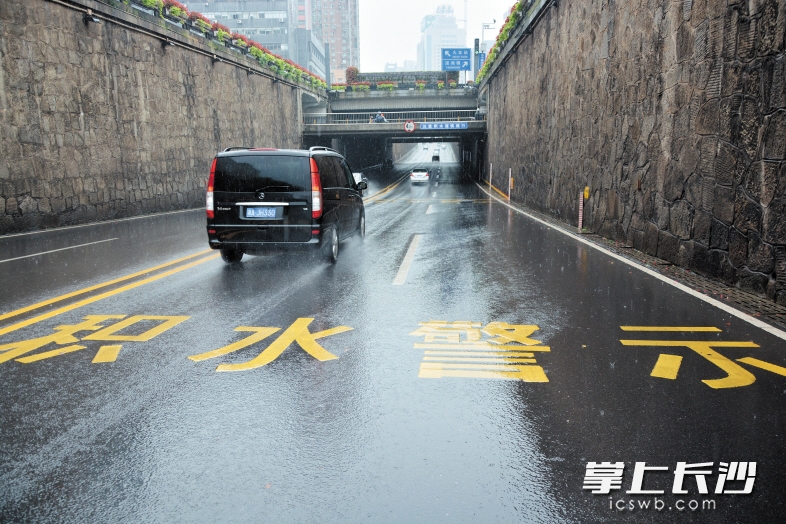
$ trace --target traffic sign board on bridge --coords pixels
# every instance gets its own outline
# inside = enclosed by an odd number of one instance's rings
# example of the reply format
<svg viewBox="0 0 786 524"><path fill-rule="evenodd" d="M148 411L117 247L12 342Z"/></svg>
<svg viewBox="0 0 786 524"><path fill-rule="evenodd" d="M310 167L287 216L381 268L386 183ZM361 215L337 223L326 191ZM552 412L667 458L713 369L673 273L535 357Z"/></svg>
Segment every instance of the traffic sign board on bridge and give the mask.
<svg viewBox="0 0 786 524"><path fill-rule="evenodd" d="M471 64L472 50L469 48L443 48L441 52L442 62L442 71L471 71Z"/></svg>
<svg viewBox="0 0 786 524"><path fill-rule="evenodd" d="M468 122L439 122L437 123L420 123L418 127L422 130L437 130L460 129L468 129Z"/></svg>

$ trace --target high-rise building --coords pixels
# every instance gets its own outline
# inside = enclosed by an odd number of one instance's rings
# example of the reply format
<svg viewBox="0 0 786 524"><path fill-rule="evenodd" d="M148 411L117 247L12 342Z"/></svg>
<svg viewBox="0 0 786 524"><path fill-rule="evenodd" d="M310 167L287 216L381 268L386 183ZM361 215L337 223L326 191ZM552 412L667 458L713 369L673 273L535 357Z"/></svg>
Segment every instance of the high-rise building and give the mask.
<svg viewBox="0 0 786 524"><path fill-rule="evenodd" d="M321 77L326 77L326 58L322 42L312 31L312 0L186 0L184 3L189 10L200 12L211 20L227 26L231 31L244 35L262 45L274 53L292 61Z"/></svg>
<svg viewBox="0 0 786 524"><path fill-rule="evenodd" d="M359 17L358 6L359 0L310 0L312 4L312 18L313 30L320 40L330 46L330 55L329 59L331 74L334 80L343 77L345 69L350 66L360 67L359 54Z"/></svg>
<svg viewBox="0 0 786 524"><path fill-rule="evenodd" d="M418 46L418 69L424 71L438 71L442 69L441 54L442 48L466 48L466 30L458 26L453 7L447 4L443 4L438 7L435 14L425 16L421 23L421 40Z"/></svg>

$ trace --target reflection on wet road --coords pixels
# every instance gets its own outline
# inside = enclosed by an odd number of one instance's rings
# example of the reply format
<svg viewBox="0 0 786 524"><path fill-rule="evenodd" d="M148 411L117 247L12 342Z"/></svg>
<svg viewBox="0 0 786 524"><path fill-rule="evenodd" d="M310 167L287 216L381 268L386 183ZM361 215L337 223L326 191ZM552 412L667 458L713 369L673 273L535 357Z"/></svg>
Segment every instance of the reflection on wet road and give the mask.
<svg viewBox="0 0 786 524"><path fill-rule="evenodd" d="M446 147L441 163L432 163L426 148L388 174L369 173L366 240L347 241L335 266L287 255L246 256L241 264L227 265L208 250L201 210L0 239L0 379L3 383L0 416L0 521L89 522L562 522L707 520L712 522L777 521L786 504L782 495L786 377L785 341L508 208L461 176ZM432 170L429 184L411 185L406 174L414 167ZM756 480L752 495L733 495L751 478Z"/></svg>

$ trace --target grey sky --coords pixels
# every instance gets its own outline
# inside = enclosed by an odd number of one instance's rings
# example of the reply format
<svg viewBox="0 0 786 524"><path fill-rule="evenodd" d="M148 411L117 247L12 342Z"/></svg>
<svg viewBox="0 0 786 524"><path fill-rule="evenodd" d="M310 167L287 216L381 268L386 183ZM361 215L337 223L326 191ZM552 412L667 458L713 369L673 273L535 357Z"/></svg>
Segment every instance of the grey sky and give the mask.
<svg viewBox="0 0 786 524"><path fill-rule="evenodd" d="M438 5L445 4L453 5L458 20L464 19L464 0L359 0L360 20L360 70L366 72L383 71L386 62L398 62L401 66L404 60L416 60L417 45L420 40L420 25L422 18L428 14L434 13ZM467 0L467 47L472 47L474 38L481 38L482 23L497 19L496 29L484 31L487 40L495 37L504 19L504 13L518 0Z"/></svg>

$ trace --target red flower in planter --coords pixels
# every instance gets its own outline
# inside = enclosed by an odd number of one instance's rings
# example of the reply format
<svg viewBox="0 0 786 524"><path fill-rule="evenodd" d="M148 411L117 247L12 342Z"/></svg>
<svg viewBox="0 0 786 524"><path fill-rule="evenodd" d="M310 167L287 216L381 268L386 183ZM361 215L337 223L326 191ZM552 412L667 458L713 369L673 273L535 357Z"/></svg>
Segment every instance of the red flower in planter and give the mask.
<svg viewBox="0 0 786 524"><path fill-rule="evenodd" d="M197 20L201 20L207 24L212 27L212 22L206 17L200 13L196 12L189 12L189 14L188 19L193 22Z"/></svg>
<svg viewBox="0 0 786 524"><path fill-rule="evenodd" d="M188 10L185 5L181 3L176 0L163 0L163 3L164 7L168 8L175 7L182 10L185 14L189 14Z"/></svg>
<svg viewBox="0 0 786 524"><path fill-rule="evenodd" d="M227 34L231 34L231 32L229 28L228 27L217 22L216 22L212 24L212 30L217 31L223 31L227 33Z"/></svg>

